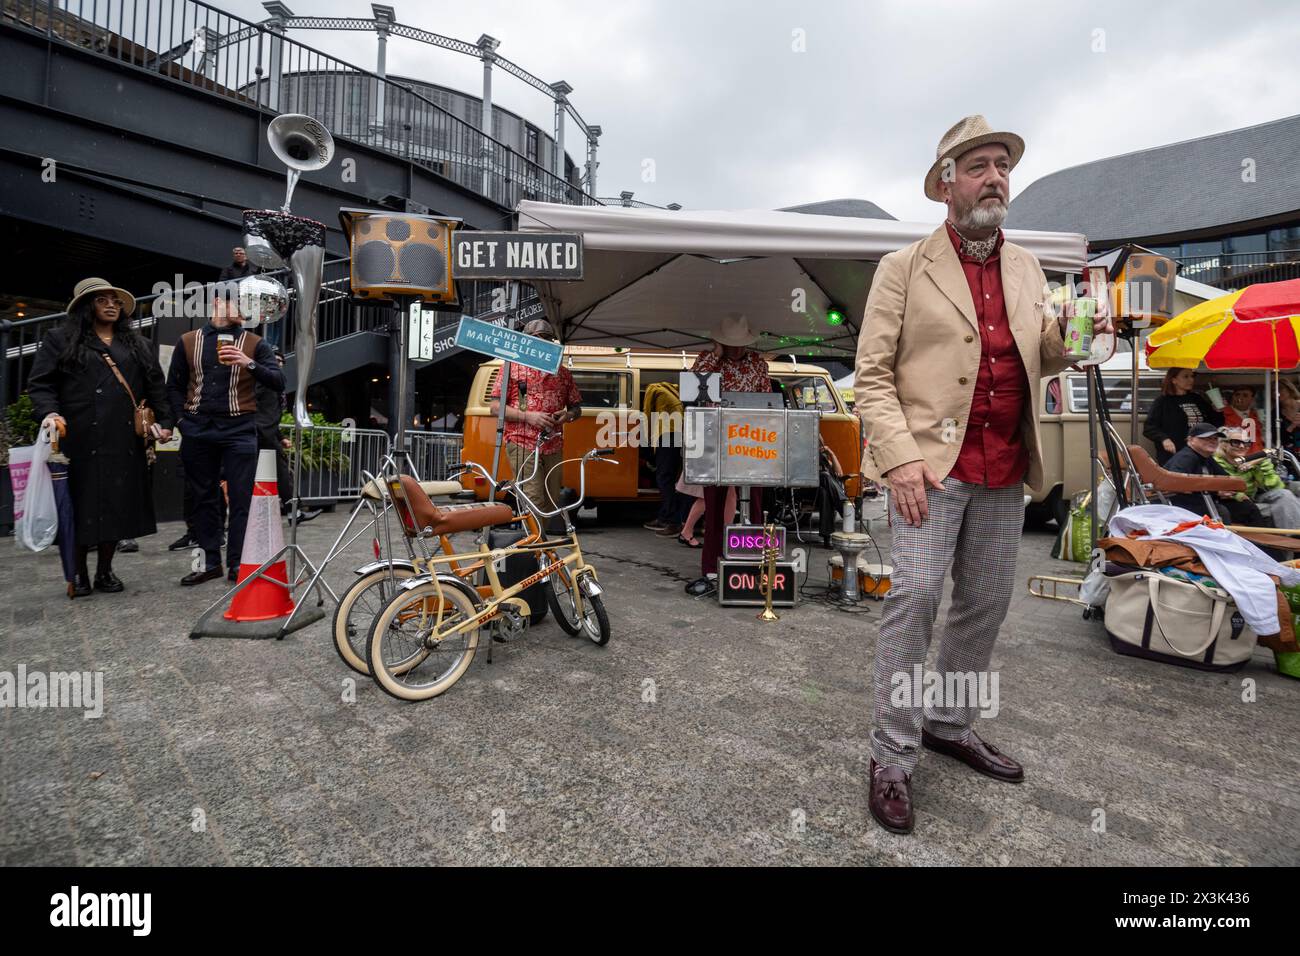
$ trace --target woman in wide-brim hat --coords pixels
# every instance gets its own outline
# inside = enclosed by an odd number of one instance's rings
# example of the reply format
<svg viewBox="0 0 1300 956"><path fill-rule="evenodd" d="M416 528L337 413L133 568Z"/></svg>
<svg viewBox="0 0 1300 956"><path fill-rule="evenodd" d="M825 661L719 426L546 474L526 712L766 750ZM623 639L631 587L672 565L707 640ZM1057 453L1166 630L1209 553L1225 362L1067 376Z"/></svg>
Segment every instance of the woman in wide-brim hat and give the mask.
<svg viewBox="0 0 1300 956"><path fill-rule="evenodd" d="M129 293L98 277L77 282L65 322L45 335L35 356L28 386L38 419L53 418L67 430L60 447L69 460L68 479L75 519L78 568L68 596L77 598L92 593L87 561L90 549L98 550L94 588L111 594L125 589L111 567L118 540L145 536L156 532L145 440L135 434L133 399L105 359L111 359L136 398L155 412L158 438L170 439L172 420L162 372L152 346L129 324L136 300Z"/></svg>

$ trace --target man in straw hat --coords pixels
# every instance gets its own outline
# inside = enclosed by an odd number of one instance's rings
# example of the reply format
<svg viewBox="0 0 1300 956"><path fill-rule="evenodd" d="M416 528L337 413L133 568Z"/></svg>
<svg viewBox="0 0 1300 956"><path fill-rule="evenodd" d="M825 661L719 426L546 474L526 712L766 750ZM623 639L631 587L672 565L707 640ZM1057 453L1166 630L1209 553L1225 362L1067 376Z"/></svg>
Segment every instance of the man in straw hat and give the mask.
<svg viewBox="0 0 1300 956"><path fill-rule="evenodd" d="M711 335L713 348L698 355L692 370L703 373L720 372L720 391L725 392L767 393L772 390L767 360L751 347L758 337L752 330L747 316L740 313L728 313ZM686 586L686 593L696 597L716 591L717 567L722 551L724 527L732 519L726 508L728 488L724 486L705 486L704 491L705 509L701 577ZM762 519L762 489L753 486L750 490L750 522Z"/></svg>
<svg viewBox="0 0 1300 956"><path fill-rule="evenodd" d="M979 115L963 119L943 135L924 183L925 196L947 206L946 222L927 238L882 258L875 274L858 343L855 395L868 440L867 475L888 485L892 510L893 584L885 602L876 650L869 808L878 822L892 832L909 833L914 824L910 782L922 746L955 758L979 772L1010 783L1024 780L1023 767L978 736L971 726L977 711L969 700L944 700L933 708L912 697L914 669L923 667L948 568L952 566L953 597L936 667L949 688L953 674L987 674L995 639L1009 604L1023 519L1022 484L1039 487L1043 473L1035 403L1039 380L1065 367L1062 330L1049 305L1046 278L1034 256L1006 240L999 227L1006 216L1010 173L1022 157L1024 141L1013 133L996 131ZM1108 331L1106 319L1098 319L1098 331Z"/></svg>
<svg viewBox="0 0 1300 956"><path fill-rule="evenodd" d="M520 483L519 487L539 511L551 511L559 506L562 476L559 466L563 459L563 425L581 417L581 396L571 372L562 365L552 374L512 362L505 413L505 451L515 478L531 474L530 480ZM523 329L524 334L550 341L556 341L555 331L547 319L537 318L528 322ZM500 380L498 375L491 393L491 413L494 418L499 414ZM549 435L541 446L535 473L531 457L542 429L549 429Z"/></svg>

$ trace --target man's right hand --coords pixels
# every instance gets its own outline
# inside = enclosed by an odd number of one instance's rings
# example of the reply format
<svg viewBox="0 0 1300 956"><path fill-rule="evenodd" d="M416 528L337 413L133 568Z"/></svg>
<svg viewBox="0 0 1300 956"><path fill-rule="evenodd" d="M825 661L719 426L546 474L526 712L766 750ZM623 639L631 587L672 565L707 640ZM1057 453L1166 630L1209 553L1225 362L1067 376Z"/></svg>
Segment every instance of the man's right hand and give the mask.
<svg viewBox="0 0 1300 956"><path fill-rule="evenodd" d="M1171 439L1164 439L1162 442L1162 447L1167 453L1174 454L1177 450L1175 444Z"/></svg>
<svg viewBox="0 0 1300 956"><path fill-rule="evenodd" d="M943 484L924 461L914 461L896 467L887 472L884 476L889 485L899 513L909 525L919 527L928 515L927 493L926 489L927 485L939 490L943 490Z"/></svg>

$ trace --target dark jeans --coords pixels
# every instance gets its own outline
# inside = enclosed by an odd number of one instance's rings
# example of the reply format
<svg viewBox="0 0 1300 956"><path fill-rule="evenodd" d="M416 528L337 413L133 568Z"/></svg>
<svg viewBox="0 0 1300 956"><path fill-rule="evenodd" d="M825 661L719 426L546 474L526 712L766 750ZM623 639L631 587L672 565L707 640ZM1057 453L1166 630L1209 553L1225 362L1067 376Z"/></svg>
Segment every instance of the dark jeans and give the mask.
<svg viewBox="0 0 1300 956"><path fill-rule="evenodd" d="M662 501L657 517L660 522L667 524L683 524L690 505L689 497L676 492L676 482L681 469L682 450L677 447L666 446L654 448L654 457L656 484L661 493Z"/></svg>
<svg viewBox="0 0 1300 956"><path fill-rule="evenodd" d="M206 554L206 569L221 568L221 478L225 479L229 508L227 542L227 566L234 569L239 566L254 482L258 455L256 430L251 415L225 420L194 418L187 415L181 423L182 440L181 453L187 483L193 502L192 518L194 535Z"/></svg>
<svg viewBox="0 0 1300 956"><path fill-rule="evenodd" d="M189 480L182 460L182 469L184 481L183 488L183 511L186 530L193 541L199 541L195 528L194 515L196 501L193 489ZM226 503L223 495L218 494L217 500L219 507L219 526L224 529L226 521Z"/></svg>
<svg viewBox="0 0 1300 956"><path fill-rule="evenodd" d="M718 560L723 552L723 541L725 522L730 517L723 514L728 490L726 486L705 486L704 490L705 512L703 520L704 529L702 555L702 574L717 573ZM750 487L750 523L759 523L762 517L763 488ZM737 504L738 509L744 508L738 497ZM745 514L741 509L741 519L744 520Z"/></svg>

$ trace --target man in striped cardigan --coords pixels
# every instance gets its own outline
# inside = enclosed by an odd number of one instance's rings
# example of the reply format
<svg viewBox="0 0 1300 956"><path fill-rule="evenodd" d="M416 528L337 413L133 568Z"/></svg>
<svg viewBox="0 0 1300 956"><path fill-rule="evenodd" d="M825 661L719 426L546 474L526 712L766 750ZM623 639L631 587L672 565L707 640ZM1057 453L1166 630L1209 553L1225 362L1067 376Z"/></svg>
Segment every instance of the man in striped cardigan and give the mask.
<svg viewBox="0 0 1300 956"><path fill-rule="evenodd" d="M221 576L221 479L226 479L228 504L227 561L229 581L237 578L258 457L256 384L277 392L284 392L284 378L271 346L258 336L242 328L243 316L239 311L237 285L231 282L214 288L209 323L182 336L173 353L166 387L175 418L182 433L181 457L188 489L194 500L193 531L205 555L205 565L180 579L183 586L200 584ZM232 336L230 343L219 343L218 336Z"/></svg>

